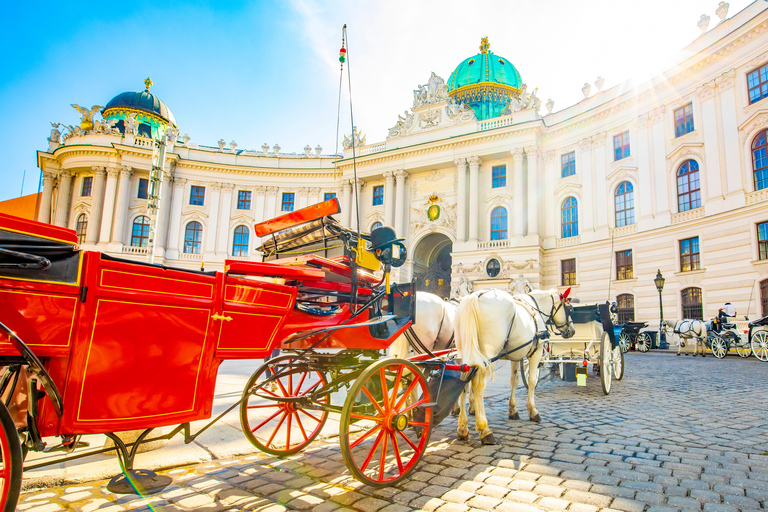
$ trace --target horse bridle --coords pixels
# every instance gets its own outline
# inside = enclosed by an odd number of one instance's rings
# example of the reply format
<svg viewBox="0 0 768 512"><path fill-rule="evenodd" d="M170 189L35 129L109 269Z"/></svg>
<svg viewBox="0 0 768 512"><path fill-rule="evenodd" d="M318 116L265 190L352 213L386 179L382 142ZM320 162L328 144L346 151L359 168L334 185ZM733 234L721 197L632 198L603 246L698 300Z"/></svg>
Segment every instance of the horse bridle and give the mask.
<svg viewBox="0 0 768 512"><path fill-rule="evenodd" d="M525 293L535 304L534 308L538 313L547 318L545 322L548 332L561 336L565 336L562 331L568 324L573 312L573 306L566 301L564 297L560 294L560 300L556 309L554 305L554 296L552 306L548 314L541 310L537 301L530 293ZM561 308L564 308L566 316L566 322L563 324L558 324L555 320L555 315L559 312Z"/></svg>

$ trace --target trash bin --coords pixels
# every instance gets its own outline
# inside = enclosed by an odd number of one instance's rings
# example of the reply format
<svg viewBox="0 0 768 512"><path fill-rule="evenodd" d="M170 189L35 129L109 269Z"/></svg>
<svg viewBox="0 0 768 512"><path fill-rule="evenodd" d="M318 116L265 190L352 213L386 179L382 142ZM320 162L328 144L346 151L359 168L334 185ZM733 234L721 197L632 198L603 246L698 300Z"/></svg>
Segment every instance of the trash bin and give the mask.
<svg viewBox="0 0 768 512"><path fill-rule="evenodd" d="M563 364L564 370L564 380L570 382L576 382L577 378L576 377L576 371L575 371L577 364Z"/></svg>
<svg viewBox="0 0 768 512"><path fill-rule="evenodd" d="M650 348L653 349L659 349L657 337L658 333L657 331L652 331L648 330L650 331L644 331L650 336L651 340Z"/></svg>

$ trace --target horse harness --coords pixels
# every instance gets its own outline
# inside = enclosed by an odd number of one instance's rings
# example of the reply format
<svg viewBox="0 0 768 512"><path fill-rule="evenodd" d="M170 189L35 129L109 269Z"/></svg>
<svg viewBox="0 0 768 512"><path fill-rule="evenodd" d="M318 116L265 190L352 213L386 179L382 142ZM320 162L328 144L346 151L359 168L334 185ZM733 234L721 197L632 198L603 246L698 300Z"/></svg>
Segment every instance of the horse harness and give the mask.
<svg viewBox="0 0 768 512"><path fill-rule="evenodd" d="M404 335L414 349L423 354L427 354L431 357L435 357L433 353L428 349L416 334L411 325L405 332ZM432 343L432 347L434 348L440 336L445 318L445 308L443 308L440 322L435 340ZM453 348L454 344L455 330L451 335L451 336L445 348ZM448 302L452 302L454 300L449 298Z"/></svg>
<svg viewBox="0 0 768 512"><path fill-rule="evenodd" d="M701 333L695 332L693 328L695 322L683 320L676 323L675 327L673 329L673 333L680 336L691 335L689 337L697 336L701 336ZM687 321L689 325L688 330L682 331L682 325L686 323Z"/></svg>

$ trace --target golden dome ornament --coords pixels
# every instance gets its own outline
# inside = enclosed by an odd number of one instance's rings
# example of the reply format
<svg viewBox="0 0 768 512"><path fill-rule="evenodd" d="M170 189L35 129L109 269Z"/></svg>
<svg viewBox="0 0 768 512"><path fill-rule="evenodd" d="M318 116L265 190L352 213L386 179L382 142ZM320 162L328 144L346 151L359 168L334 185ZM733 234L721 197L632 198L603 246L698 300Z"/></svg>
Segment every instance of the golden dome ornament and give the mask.
<svg viewBox="0 0 768 512"><path fill-rule="evenodd" d="M430 205L427 210L427 216L430 221L436 221L440 216L441 211L440 206L436 203L439 201L439 197L433 193L429 198Z"/></svg>

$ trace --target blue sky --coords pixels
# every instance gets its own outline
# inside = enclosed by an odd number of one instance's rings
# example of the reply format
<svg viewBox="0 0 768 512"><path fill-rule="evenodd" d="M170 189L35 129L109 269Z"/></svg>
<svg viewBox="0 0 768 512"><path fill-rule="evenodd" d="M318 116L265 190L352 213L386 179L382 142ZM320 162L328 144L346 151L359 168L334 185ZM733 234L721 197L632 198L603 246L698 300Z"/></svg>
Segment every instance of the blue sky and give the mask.
<svg viewBox="0 0 768 512"><path fill-rule="evenodd" d="M342 25L347 22L355 122L371 142L382 141L400 113L411 107L413 90L434 72L446 79L457 64L477 52L481 36L489 36L491 50L515 64L530 89L538 88L541 100L554 99L557 111L580 100L582 84L602 75L608 88L632 77L648 77L665 69L668 58L700 35L695 23L704 12L717 24L715 0L647 0L639 3L614 0L554 0L432 1L292 0L245 2L71 2L5 3L0 28L0 113L0 146L0 201L19 195L25 169L24 194L37 191L36 150L46 150L51 120L73 126L80 118L70 104L103 105L122 91L141 90L147 75L155 82L151 90L171 108L182 131L198 144L214 146L219 139L236 140L239 148L258 148L264 143L281 145L283 152L301 152L305 144L324 146L324 153L332 153L336 137L339 68L337 59ZM341 134L351 132L348 107L342 109ZM729 18L750 3L745 0L730 1Z"/></svg>

